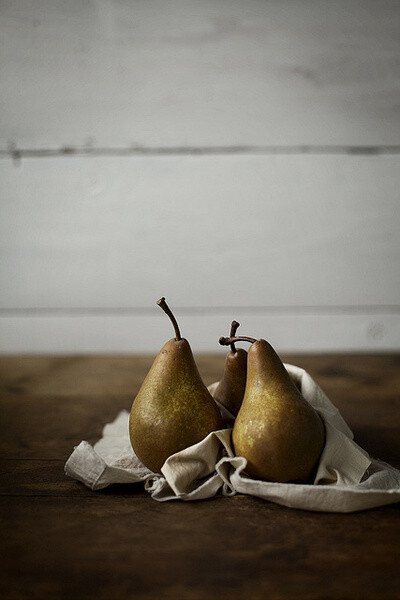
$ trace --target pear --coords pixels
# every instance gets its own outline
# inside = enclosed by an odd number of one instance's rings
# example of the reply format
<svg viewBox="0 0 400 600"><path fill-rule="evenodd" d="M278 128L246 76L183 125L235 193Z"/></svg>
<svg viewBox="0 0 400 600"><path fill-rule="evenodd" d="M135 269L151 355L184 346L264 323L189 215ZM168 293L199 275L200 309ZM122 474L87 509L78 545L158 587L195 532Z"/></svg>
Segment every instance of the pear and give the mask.
<svg viewBox="0 0 400 600"><path fill-rule="evenodd" d="M313 483L312 482L325 442L325 429L321 417L304 398L292 380L276 352L266 340L243 337L221 338L219 343L226 345L240 340L252 342L248 352L246 388L242 404L233 427L232 438L235 454L246 458L247 462L246 472L253 478L274 482Z"/></svg>
<svg viewBox="0 0 400 600"><path fill-rule="evenodd" d="M188 341L181 336L176 319L163 298L156 303L170 316L175 332L175 338L166 342L156 357L132 405L129 422L129 431L132 448L142 463L153 472L160 473L165 460L171 455L200 441L210 433L223 427L220 411L202 380L197 367Z"/></svg>
<svg viewBox="0 0 400 600"><path fill-rule="evenodd" d="M235 344L232 342L225 361L224 373L214 393L214 399L229 411L233 416L237 415L241 405L245 391L247 370L247 352L241 348L236 348ZM232 321L230 333L230 337L234 337L240 324L236 321Z"/></svg>

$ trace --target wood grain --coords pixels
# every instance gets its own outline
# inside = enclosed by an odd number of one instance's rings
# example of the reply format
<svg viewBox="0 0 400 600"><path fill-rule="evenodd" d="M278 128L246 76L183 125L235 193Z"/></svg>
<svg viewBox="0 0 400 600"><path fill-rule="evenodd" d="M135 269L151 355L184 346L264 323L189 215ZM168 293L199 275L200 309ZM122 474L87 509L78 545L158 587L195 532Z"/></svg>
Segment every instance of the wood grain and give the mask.
<svg viewBox="0 0 400 600"><path fill-rule="evenodd" d="M182 503L158 504L142 494L127 496L100 494L92 498L30 498L27 518L27 498L1 499L2 508L8 515L2 529L7 540L12 539L12 545L2 565L7 577L2 579L3 598L78 598L188 599L197 600L223 598L260 600L266 597L273 599L337 599L341 598L393 600L398 597L399 579L396 556L398 541L396 536L399 511L397 507L389 507L364 514L342 515L299 513L251 498L237 497L227 500L217 498L201 503L186 504Z"/></svg>
<svg viewBox="0 0 400 600"><path fill-rule="evenodd" d="M0 519L2 532L0 594L3 600L91 599L131 599L139 600L183 598L190 600L254 600L321 599L393 600L399 597L400 581L398 568L400 503L355 514L331 514L292 510L251 497L217 498L197 503L156 503L143 490L143 485L113 486L97 493L64 476L63 464L74 446L83 438L93 442L101 435L101 426L130 404L151 362L152 356L77 356L71 357L23 356L0 358L0 392L2 416L0 434ZM306 368L340 409L363 447L400 468L399 423L400 355L291 355L283 356L286 361ZM223 356L197 355L197 362L206 384L218 379L223 367Z"/></svg>
<svg viewBox="0 0 400 600"><path fill-rule="evenodd" d="M101 436L102 426L113 419L120 410L130 410L132 402L155 356L92 356L48 357L40 356L0 357L0 370L3 431L0 440L0 453L14 459L66 459L74 446L83 438L93 443ZM400 387L400 355L362 355L346 354L314 355L283 355L286 361L306 369L325 391L339 409L350 426L367 446L366 449L378 457L399 461L400 455L396 455L398 431L400 427L400 413L398 405L398 391ZM206 385L219 380L223 371L224 353L217 355L196 354L196 360ZM46 421L45 436L42 412L52 417ZM370 435L373 428L382 435Z"/></svg>

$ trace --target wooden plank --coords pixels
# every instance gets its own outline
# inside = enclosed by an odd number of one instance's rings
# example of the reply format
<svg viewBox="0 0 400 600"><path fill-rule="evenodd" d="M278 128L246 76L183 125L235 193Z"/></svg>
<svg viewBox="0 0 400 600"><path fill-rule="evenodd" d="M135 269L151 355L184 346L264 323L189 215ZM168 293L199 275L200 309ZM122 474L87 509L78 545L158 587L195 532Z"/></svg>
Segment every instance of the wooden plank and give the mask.
<svg viewBox="0 0 400 600"><path fill-rule="evenodd" d="M337 600L348 597L366 600L392 600L397 597L400 581L397 557L399 529L398 508L393 506L347 516L291 510L250 497L217 498L195 503L159 503L142 496L119 496L95 493L91 498L30 497L0 498L3 555L0 591L3 598L38 600L43 598L116 599L134 598L138 600L184 598L188 600L214 600L222 598L260 600L265 597L275 600L322 598ZM365 547L374 549L366 553Z"/></svg>
<svg viewBox="0 0 400 600"><path fill-rule="evenodd" d="M127 401L127 388L136 387L151 361L151 357L77 357L24 356L0 358L1 404L2 416L0 428L0 527L2 532L0 598L39 600L46 598L110 599L133 598L139 600L183 598L190 600L242 599L307 600L311 598L375 600L394 600L400 587L398 563L399 504L352 514L315 513L290 509L250 497L217 498L195 503L156 503L138 486L114 486L100 492L91 492L78 483L65 478L62 468L66 443L85 429L90 437L99 434L99 425ZM398 435L390 437L398 428L399 355L335 355L285 355L284 360L304 367L323 387L353 428L368 431L368 443L392 443L391 451L380 457L400 456ZM198 356L199 367L206 381L213 380L224 364L222 357Z"/></svg>
<svg viewBox="0 0 400 600"><path fill-rule="evenodd" d="M93 498L93 491L76 481L65 476L64 471L65 460L61 459L0 459L0 496L58 497L63 498L80 497ZM104 490L102 494L122 496L133 496L137 499L141 496L149 497L145 491L143 483L134 484L114 485Z"/></svg>
<svg viewBox="0 0 400 600"><path fill-rule="evenodd" d="M252 313L248 310L234 308L213 314L212 310L200 314L190 311L175 310L184 336L190 340L195 352L224 352L218 344L219 336L227 334L232 318L237 319L241 324L243 333L266 338L281 351L289 352L374 351L398 351L400 342L400 323L399 312L388 314L373 310L360 315L356 312L344 313L340 310L333 314L314 313L303 314L295 309L290 313ZM8 316L0 315L0 353L7 354L30 353L34 352L62 354L93 353L156 353L165 341L174 335L169 321L154 308L154 314L113 314L113 311L102 314L90 313L80 315L51 313Z"/></svg>
<svg viewBox="0 0 400 600"><path fill-rule="evenodd" d="M259 0L206 2L171 0L89 2L50 0L21 1L1 4L0 32L2 63L1 103L2 107L1 148L73 148L188 147L253 145L369 145L398 144L400 129L398 116L399 72L400 7L396 0L340 0L333 3L328 0L272 0L267 3Z"/></svg>
<svg viewBox="0 0 400 600"><path fill-rule="evenodd" d="M83 439L93 443L100 439L104 424L113 420L121 409L130 410L132 402L153 360L153 356L86 356L62 357L26 356L26 357L0 357L1 404L2 420L0 443L0 455L13 459L56 460L65 462L74 447ZM355 430L356 438L365 449L377 457L400 466L398 390L400 386L400 355L286 355L282 359L306 369L340 410L350 427ZM197 364L206 384L219 380L223 371L224 355L199 355L195 353ZM61 464L52 466L52 474L58 469L58 479L63 479ZM40 465L35 465L36 472Z"/></svg>
<svg viewBox="0 0 400 600"><path fill-rule="evenodd" d="M36 460L32 459L24 460L13 459L3 460L0 459L0 495L7 496L54 496L61 497L65 496L82 495L90 496L90 490L63 476L64 461L60 460Z"/></svg>
<svg viewBox="0 0 400 600"><path fill-rule="evenodd" d="M177 156L173 157L86 157L27 159L18 167L0 160L0 247L3 259L0 268L0 307L5 308L152 308L156 299L164 294L175 307L314 307L398 305L399 294L398 175L400 171L400 156L365 157L357 156Z"/></svg>

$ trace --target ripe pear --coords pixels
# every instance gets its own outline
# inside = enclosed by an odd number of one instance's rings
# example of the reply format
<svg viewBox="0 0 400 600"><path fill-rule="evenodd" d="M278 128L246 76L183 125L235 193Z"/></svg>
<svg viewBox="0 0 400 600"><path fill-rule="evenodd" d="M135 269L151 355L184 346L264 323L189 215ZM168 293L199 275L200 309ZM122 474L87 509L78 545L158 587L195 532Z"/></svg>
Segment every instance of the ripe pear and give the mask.
<svg viewBox="0 0 400 600"><path fill-rule="evenodd" d="M236 348L235 344L232 342L226 358L223 376L218 385L214 393L214 399L228 410L233 416L237 415L243 400L246 385L247 365L247 352L241 348ZM231 325L230 337L235 336L239 323L234 320Z"/></svg>
<svg viewBox="0 0 400 600"><path fill-rule="evenodd" d="M129 422L129 431L132 448L142 463L154 472L159 473L166 459L171 455L200 441L210 433L223 427L221 415L219 410L203 382L198 370L188 341L182 338L177 323L163 297L156 303L169 315L175 330L175 338L166 342L156 357L132 405Z"/></svg>
<svg viewBox="0 0 400 600"><path fill-rule="evenodd" d="M233 427L232 438L235 454L247 459L246 472L253 478L274 482L311 483L325 443L325 429L321 418L315 410L304 398L292 380L276 352L266 340L242 337L236 338L221 338L220 343L227 345L233 341L250 341L251 345L248 351L247 372L247 381L243 401Z"/></svg>

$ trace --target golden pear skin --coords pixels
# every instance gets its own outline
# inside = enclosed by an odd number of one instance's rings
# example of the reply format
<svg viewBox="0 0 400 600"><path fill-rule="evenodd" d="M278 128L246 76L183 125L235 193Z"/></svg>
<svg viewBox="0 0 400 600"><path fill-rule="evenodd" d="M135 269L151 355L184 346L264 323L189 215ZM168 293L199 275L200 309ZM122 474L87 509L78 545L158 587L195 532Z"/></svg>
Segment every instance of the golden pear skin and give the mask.
<svg viewBox="0 0 400 600"><path fill-rule="evenodd" d="M243 402L233 427L232 438L235 454L247 458L246 472L253 478L274 482L311 483L325 443L325 429L321 418L311 405L305 400L292 380L276 352L266 340L261 339L253 342L248 351L247 380Z"/></svg>
<svg viewBox="0 0 400 600"><path fill-rule="evenodd" d="M222 419L218 408L203 382L199 373L188 341L180 337L180 332L176 325L177 337L166 342L156 357L132 405L129 422L129 431L132 448L142 463L154 472L159 473L166 459L171 455L202 440L212 431L222 428ZM162 304L162 298L159 305L169 314Z"/></svg>
<svg viewBox="0 0 400 600"><path fill-rule="evenodd" d="M233 342L229 351L226 357L224 371L223 375L214 393L214 399L228 410L233 416L237 416L243 400L246 385L247 369L247 352L241 348L237 348ZM233 321L231 325L230 337L234 336L239 326L238 321Z"/></svg>
<svg viewBox="0 0 400 600"><path fill-rule="evenodd" d="M223 376L217 388L214 393L214 399L227 409L232 415L236 416L241 406L244 395L246 383L247 363L247 352L239 347L235 352L229 351L226 357L225 366Z"/></svg>

